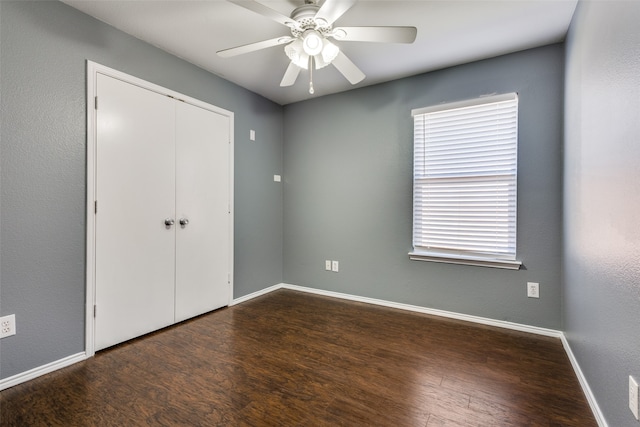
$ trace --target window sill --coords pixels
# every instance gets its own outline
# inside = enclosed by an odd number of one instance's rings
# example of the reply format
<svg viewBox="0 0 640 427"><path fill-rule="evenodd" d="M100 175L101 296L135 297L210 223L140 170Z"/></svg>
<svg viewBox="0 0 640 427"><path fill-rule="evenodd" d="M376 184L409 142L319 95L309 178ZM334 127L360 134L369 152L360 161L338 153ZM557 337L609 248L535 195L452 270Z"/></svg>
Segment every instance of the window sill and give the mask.
<svg viewBox="0 0 640 427"><path fill-rule="evenodd" d="M410 259L416 261L424 261L444 263L465 265L487 267L506 269L515 270L519 270L522 264L522 261L516 261L467 257L451 255L430 254L418 252L410 252L409 255Z"/></svg>

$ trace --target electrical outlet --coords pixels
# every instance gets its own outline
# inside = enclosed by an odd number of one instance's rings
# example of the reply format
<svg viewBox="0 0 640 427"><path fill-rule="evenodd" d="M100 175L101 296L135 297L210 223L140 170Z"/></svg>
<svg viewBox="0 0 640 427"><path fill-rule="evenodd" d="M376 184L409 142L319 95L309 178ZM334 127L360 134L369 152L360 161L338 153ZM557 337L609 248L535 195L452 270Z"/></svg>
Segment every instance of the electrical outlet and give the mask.
<svg viewBox="0 0 640 427"><path fill-rule="evenodd" d="M527 296L530 298L539 298L539 283L532 282L528 282L527 285Z"/></svg>
<svg viewBox="0 0 640 427"><path fill-rule="evenodd" d="M331 268L332 271L335 272L339 272L339 262L337 261L332 261Z"/></svg>
<svg viewBox="0 0 640 427"><path fill-rule="evenodd" d="M331 260L325 260L325 270L327 271L331 271L332 269L332 264Z"/></svg>
<svg viewBox="0 0 640 427"><path fill-rule="evenodd" d="M11 336L16 334L15 314L10 315L6 316L0 318L0 338Z"/></svg>
<svg viewBox="0 0 640 427"><path fill-rule="evenodd" d="M629 376L629 407L636 419L639 420L639 412L638 384L636 380L631 376Z"/></svg>

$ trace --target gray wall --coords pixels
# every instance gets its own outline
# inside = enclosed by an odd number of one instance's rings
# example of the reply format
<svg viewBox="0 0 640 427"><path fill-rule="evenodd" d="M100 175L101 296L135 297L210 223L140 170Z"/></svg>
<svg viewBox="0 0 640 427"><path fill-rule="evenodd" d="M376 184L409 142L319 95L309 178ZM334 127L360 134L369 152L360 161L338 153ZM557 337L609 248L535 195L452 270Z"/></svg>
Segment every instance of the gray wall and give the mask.
<svg viewBox="0 0 640 427"><path fill-rule="evenodd" d="M536 49L286 106L284 110L285 129L284 138L285 187L284 200L284 278L287 283L556 329L561 329L561 287L562 149L564 53L562 44ZM525 267L519 271L444 264L409 260L407 254L412 248L412 109L489 94L519 92L518 254ZM540 299L527 299L526 281L540 282ZM324 259L340 260L340 273L324 272Z"/></svg>
<svg viewBox="0 0 640 427"><path fill-rule="evenodd" d="M639 426L628 407L628 375L640 379L640 48L640 2L594 2L584 1L579 3L567 40L565 161L564 232L565 331L575 355L610 426Z"/></svg>
<svg viewBox="0 0 640 427"><path fill-rule="evenodd" d="M86 120L86 59L91 60L235 112L235 298L282 281L282 186L273 182L273 174L282 172L282 107L125 34L58 2L2 2L0 28L1 145L0 258L0 314L16 314L18 334L1 340L0 378L6 378L84 350L85 270ZM249 129L256 129L259 142L249 142Z"/></svg>

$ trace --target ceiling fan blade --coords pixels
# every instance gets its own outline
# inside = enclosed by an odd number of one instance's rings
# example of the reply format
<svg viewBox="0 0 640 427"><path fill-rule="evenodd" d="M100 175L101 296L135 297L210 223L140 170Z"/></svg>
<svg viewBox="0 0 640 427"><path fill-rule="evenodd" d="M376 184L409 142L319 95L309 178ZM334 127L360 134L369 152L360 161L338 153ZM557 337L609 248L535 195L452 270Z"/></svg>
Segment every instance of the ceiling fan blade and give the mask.
<svg viewBox="0 0 640 427"><path fill-rule="evenodd" d="M227 0L230 2L264 16L282 24L289 27L294 27L298 24L289 17L284 15L279 12L268 7L256 1L252 0Z"/></svg>
<svg viewBox="0 0 640 427"><path fill-rule="evenodd" d="M338 19L355 4L357 0L325 0L325 1L318 11L315 17L316 21L321 20L326 21L327 25L330 25Z"/></svg>
<svg viewBox="0 0 640 427"><path fill-rule="evenodd" d="M217 54L222 57L226 58L248 53L262 49L284 44L288 43L294 40L294 38L286 36L282 36L284 37L280 37L262 41L217 51Z"/></svg>
<svg viewBox="0 0 640 427"><path fill-rule="evenodd" d="M338 27L333 30L333 36L336 40L343 41L381 42L386 43L413 43L417 35L417 30L415 27L399 26L371 26L369 27Z"/></svg>
<svg viewBox="0 0 640 427"><path fill-rule="evenodd" d="M281 87L285 87L292 86L295 82L301 70L298 66L293 63L293 60L289 65L286 71L280 84Z"/></svg>
<svg viewBox="0 0 640 427"><path fill-rule="evenodd" d="M347 79L350 83L354 85L360 82L365 78L365 74L341 51L340 51L332 63Z"/></svg>

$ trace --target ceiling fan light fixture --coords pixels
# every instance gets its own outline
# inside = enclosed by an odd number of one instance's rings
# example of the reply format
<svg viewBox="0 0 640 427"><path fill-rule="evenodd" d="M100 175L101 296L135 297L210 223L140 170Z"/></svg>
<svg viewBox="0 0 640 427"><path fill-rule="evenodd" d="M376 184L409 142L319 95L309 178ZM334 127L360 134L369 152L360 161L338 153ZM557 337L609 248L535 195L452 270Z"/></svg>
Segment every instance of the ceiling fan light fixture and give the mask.
<svg viewBox="0 0 640 427"><path fill-rule="evenodd" d="M309 55L305 53L302 44L304 43L298 39L286 45L284 49L287 56L295 65L303 69L308 69Z"/></svg>
<svg viewBox="0 0 640 427"><path fill-rule="evenodd" d="M340 51L338 47L326 39L321 39L321 49L319 49L317 54L309 54L305 48L304 40L298 39L286 45L284 49L287 56L294 64L301 68L306 70L309 69L309 58L313 56L316 69L321 69L332 63L332 61L336 58Z"/></svg>
<svg viewBox="0 0 640 427"><path fill-rule="evenodd" d="M322 55L317 55L312 58L314 58L315 68L317 70L321 69L329 65L331 63L324 60Z"/></svg>
<svg viewBox="0 0 640 427"><path fill-rule="evenodd" d="M324 39L324 45L321 53L322 59L325 63L329 64L336 58L340 51L337 46L326 39Z"/></svg>
<svg viewBox="0 0 640 427"><path fill-rule="evenodd" d="M302 42L304 51L308 56L314 56L322 52L324 46L323 43L323 38L317 31L313 30L308 30L304 33Z"/></svg>

